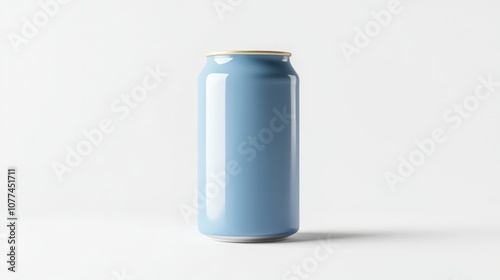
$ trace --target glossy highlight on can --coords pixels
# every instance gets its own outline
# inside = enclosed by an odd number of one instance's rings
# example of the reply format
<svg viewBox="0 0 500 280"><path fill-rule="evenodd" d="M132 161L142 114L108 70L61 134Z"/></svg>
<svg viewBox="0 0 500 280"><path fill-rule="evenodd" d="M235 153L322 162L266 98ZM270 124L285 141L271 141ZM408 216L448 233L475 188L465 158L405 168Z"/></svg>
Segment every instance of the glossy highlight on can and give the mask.
<svg viewBox="0 0 500 280"><path fill-rule="evenodd" d="M198 227L200 232L216 240L234 242L258 242L279 240L297 232L299 227L299 78L290 62L291 53L272 51L228 51L208 54L206 64L199 77L198 85Z"/></svg>

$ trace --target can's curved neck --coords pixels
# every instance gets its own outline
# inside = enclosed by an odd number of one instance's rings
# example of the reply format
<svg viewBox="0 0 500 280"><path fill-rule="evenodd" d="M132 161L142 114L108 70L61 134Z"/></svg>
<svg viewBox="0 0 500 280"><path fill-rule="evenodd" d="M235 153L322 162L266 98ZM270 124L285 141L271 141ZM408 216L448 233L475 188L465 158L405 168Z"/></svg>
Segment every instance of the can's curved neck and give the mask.
<svg viewBox="0 0 500 280"><path fill-rule="evenodd" d="M228 63L232 61L256 62L271 63L269 62L290 63L290 57L282 55L249 55L231 54L229 55L216 55L207 57L207 61L213 62L217 64L224 64Z"/></svg>

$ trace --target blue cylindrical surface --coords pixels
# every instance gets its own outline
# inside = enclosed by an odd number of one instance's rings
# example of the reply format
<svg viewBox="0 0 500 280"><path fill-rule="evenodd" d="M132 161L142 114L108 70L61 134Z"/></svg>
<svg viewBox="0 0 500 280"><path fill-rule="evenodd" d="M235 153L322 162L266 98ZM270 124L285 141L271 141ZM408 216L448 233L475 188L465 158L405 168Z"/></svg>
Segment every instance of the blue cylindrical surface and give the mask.
<svg viewBox="0 0 500 280"><path fill-rule="evenodd" d="M296 233L299 226L299 78L290 63L290 57L283 55L230 54L208 56L206 65L199 77L199 164L198 201L199 211L198 224L200 232L210 236L231 239L231 237L252 239L282 237Z"/></svg>

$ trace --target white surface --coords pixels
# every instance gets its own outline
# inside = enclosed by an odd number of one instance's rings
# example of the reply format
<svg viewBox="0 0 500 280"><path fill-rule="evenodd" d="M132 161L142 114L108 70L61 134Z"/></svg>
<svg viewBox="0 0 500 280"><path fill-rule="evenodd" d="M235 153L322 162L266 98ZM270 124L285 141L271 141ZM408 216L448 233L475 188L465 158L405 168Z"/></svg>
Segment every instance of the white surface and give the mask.
<svg viewBox="0 0 500 280"><path fill-rule="evenodd" d="M262 243L229 243L213 241L191 229L177 227L154 221L98 222L56 222L38 221L23 224L20 274L7 279L104 279L281 279L294 266L301 266L305 260L315 256L315 250L322 245L316 239L333 239L332 253L320 252L324 260L319 262L317 268L307 275L312 279L407 279L411 280L428 279L499 279L498 262L500 258L500 227L477 227L473 229L459 228L410 229L404 230L392 229L378 230L357 228L350 229L336 227L329 229L304 230L282 242Z"/></svg>
<svg viewBox="0 0 500 280"><path fill-rule="evenodd" d="M342 42L353 44L357 27L362 29L374 19L372 13L387 9L389 1L231 1L235 6L220 20L211 1L130 1L70 1L16 53L9 42L8 33L21 31L23 20L42 10L37 1L0 1L0 121L0 175L13 165L19 167L19 273L13 276L0 264L1 279L118 279L123 268L139 279L281 279L288 269L314 255L317 237L325 240L331 233L339 246L307 279L499 279L500 147L500 86L455 128L442 115L473 94L481 76L500 82L499 1L420 1L402 2L403 9L348 62L340 49ZM178 208L192 205L196 184L197 76L204 64L204 52L229 49L275 49L293 52L292 63L301 77L301 233L294 242L266 244L218 244L196 233L195 216L184 219ZM430 137L434 129L442 128L447 137L411 176L391 190L384 178L384 172L397 170L399 154L407 157L416 147L414 141ZM51 164L65 161L67 146L73 149L85 139L81 131L94 129L109 120L114 128L60 183ZM123 101L158 66L171 75L158 78L158 82L127 115ZM0 215L5 215L5 191L0 190ZM5 242L2 238L0 255L5 255Z"/></svg>

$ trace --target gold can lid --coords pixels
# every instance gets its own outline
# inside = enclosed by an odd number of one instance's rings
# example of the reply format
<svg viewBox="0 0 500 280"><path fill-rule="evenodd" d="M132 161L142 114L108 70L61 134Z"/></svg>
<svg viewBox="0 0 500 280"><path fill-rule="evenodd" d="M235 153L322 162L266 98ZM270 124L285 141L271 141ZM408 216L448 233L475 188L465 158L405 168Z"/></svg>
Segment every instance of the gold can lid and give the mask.
<svg viewBox="0 0 500 280"><path fill-rule="evenodd" d="M207 58L208 56L229 55L236 55L240 54L245 55L268 55L285 56L289 56L293 55L289 52L279 51L256 50L233 50L231 51L222 51L210 52L206 54Z"/></svg>

